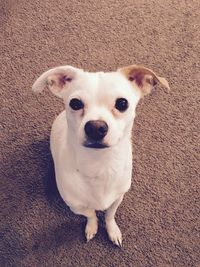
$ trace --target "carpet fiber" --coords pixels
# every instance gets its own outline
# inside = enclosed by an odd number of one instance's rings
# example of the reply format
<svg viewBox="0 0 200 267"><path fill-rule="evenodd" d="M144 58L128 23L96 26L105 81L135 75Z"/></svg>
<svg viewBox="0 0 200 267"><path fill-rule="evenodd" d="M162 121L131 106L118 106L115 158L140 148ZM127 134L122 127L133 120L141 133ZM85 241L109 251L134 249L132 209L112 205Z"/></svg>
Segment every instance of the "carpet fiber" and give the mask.
<svg viewBox="0 0 200 267"><path fill-rule="evenodd" d="M199 117L200 93L199 89L200 71L199 61L200 49L200 1L196 0L185 1L163 0L156 1L132 0L103 0L47 1L3 0L0 5L1 101L1 172L0 185L1 191L0 254L0 267L9 267L105 266L122 267L176 266L195 267L200 263L199 248L199 160ZM63 102L47 91L36 97L31 91L31 87L36 78L48 68L66 64L92 71L107 71L135 63L145 65L167 79L171 87L170 94L158 85L152 93L141 101L137 109L137 115L133 129L133 183L117 213L117 220L123 234L123 249L116 248L108 239L104 226L103 215L99 212L100 226L97 236L87 244L84 235L85 218L73 214L60 198L56 188L52 161L49 148L49 136L52 123L55 117L63 108Z"/></svg>

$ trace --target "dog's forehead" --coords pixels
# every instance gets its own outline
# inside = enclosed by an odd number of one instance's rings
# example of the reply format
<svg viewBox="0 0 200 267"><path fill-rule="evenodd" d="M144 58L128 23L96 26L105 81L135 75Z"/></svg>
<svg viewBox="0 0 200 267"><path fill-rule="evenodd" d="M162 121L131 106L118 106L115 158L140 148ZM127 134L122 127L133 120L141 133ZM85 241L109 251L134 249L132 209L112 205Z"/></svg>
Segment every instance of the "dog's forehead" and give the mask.
<svg viewBox="0 0 200 267"><path fill-rule="evenodd" d="M126 94L131 92L132 90L131 86L127 80L120 73L116 72L98 72L94 73L90 72L84 72L79 78L77 81L79 84L79 89L91 94L92 95L96 95L96 97L98 97L102 95L113 96L121 94Z"/></svg>

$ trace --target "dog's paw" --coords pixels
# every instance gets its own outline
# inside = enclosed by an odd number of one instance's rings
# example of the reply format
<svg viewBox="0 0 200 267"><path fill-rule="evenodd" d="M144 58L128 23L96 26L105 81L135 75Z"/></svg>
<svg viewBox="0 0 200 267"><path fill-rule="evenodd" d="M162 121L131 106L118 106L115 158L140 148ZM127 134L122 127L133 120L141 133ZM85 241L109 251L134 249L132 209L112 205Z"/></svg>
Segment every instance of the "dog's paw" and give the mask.
<svg viewBox="0 0 200 267"><path fill-rule="evenodd" d="M85 230L85 234L86 236L87 242L91 240L96 234L98 229L98 223L97 218L89 218L87 221L87 222Z"/></svg>
<svg viewBox="0 0 200 267"><path fill-rule="evenodd" d="M120 230L115 220L114 219L106 222L106 227L109 238L114 244L120 247L122 247L122 235Z"/></svg>

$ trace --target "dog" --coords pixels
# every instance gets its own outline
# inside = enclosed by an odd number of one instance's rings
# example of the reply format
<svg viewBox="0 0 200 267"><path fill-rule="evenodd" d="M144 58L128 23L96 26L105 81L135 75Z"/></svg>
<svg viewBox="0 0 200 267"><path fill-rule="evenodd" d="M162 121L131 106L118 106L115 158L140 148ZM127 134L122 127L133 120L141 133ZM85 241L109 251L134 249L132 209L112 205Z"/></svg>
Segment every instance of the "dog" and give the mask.
<svg viewBox="0 0 200 267"><path fill-rule="evenodd" d="M109 238L115 245L122 246L122 234L115 220L115 214L125 194L129 189L131 185L132 171L132 154L131 133L136 111L136 107L140 99L151 92L152 88L158 83L169 90L169 85L166 79L158 76L151 70L139 65L133 65L121 68L113 72L89 72L68 65L54 68L43 73L35 82L32 88L34 92L40 92L47 87L54 94L64 100L65 110L59 114L53 123L50 138L50 146L54 162L57 186L61 196L65 202L75 214L84 215L87 219L85 233L87 241L91 240L97 232L98 228L98 221L95 210L105 211L105 222L106 228Z"/></svg>

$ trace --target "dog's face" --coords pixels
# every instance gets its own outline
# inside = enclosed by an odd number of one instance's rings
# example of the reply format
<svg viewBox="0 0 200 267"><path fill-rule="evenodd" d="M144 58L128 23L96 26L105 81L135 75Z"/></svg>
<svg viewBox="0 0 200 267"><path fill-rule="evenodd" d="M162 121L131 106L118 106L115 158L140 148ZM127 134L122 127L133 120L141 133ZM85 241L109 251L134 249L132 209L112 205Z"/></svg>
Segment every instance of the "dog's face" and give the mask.
<svg viewBox="0 0 200 267"><path fill-rule="evenodd" d="M70 86L63 96L64 101L67 113L67 117L69 128L73 133L75 139L74 141L88 148L106 148L117 144L123 136L127 135L130 131L135 112L135 109L140 97L139 92L133 90L131 84L120 74L115 72L111 73L92 73L82 72L72 80Z"/></svg>
<svg viewBox="0 0 200 267"><path fill-rule="evenodd" d="M130 136L132 126L135 115L135 109L140 98L151 91L151 89L158 81L168 88L167 81L163 78L159 77L150 70L143 67L133 65L133 66L126 67L114 72L103 73L103 72L92 73L68 66L59 67L48 71L40 76L33 86L33 91L40 91L47 87L56 95L63 98L66 110L68 125L68 130L73 143L92 149L101 149L111 147L118 144L123 137Z"/></svg>

